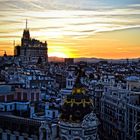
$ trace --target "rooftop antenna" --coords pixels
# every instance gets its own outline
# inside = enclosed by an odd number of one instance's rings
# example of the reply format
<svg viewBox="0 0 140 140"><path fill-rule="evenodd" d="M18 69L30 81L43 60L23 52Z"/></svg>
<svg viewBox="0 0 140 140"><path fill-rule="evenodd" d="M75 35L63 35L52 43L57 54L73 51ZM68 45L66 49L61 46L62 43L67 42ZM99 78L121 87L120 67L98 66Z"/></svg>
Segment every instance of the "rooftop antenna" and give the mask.
<svg viewBox="0 0 140 140"><path fill-rule="evenodd" d="M26 18L26 29L27 31L28 20Z"/></svg>
<svg viewBox="0 0 140 140"><path fill-rule="evenodd" d="M15 39L13 42L13 46L15 47Z"/></svg>

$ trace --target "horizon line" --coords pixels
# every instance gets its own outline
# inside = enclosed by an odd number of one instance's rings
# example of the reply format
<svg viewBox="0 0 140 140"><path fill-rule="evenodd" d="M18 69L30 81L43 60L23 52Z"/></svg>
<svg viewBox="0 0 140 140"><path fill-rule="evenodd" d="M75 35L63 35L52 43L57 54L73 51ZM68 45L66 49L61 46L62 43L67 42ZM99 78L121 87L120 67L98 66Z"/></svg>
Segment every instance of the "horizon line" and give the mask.
<svg viewBox="0 0 140 140"><path fill-rule="evenodd" d="M125 57L127 58L109 58L95 57L67 57L63 58L65 57L52 56L48 56L48 58L52 58L65 59L69 58L72 59L98 59L111 60L125 60L136 59L140 59L140 57L135 57L129 58ZM14 57L14 55L7 55L7 57ZM2 55L0 55L0 57L5 57Z"/></svg>

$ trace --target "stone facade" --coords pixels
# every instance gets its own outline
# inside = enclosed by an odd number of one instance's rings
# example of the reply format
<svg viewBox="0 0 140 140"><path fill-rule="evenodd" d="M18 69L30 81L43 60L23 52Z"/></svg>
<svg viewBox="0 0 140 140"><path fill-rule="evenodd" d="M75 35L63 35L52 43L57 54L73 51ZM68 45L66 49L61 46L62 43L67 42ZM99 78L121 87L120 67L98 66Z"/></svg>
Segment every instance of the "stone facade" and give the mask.
<svg viewBox="0 0 140 140"><path fill-rule="evenodd" d="M23 64L34 63L44 63L48 62L48 53L47 42L45 41L44 43L39 41L40 40L33 39L30 37L30 33L28 27L27 29L27 25L25 30L24 28L23 35L21 41L21 45L20 47L18 46L15 47L15 56L21 57L20 58L20 59Z"/></svg>
<svg viewBox="0 0 140 140"><path fill-rule="evenodd" d="M98 124L98 120L95 114L93 112L85 116L82 122L80 123L72 123L61 121L59 122L60 132L60 138L63 140L96 140L98 139L97 130Z"/></svg>

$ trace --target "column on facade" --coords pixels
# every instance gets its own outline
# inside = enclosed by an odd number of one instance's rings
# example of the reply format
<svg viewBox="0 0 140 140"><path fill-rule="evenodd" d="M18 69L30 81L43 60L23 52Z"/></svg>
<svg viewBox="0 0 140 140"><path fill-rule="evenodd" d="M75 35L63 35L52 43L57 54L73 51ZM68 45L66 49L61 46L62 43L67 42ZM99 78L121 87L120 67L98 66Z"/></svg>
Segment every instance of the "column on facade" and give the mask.
<svg viewBox="0 0 140 140"><path fill-rule="evenodd" d="M23 99L23 92L21 92L21 102Z"/></svg>
<svg viewBox="0 0 140 140"><path fill-rule="evenodd" d="M36 96L36 92L34 92L34 101L37 101Z"/></svg>
<svg viewBox="0 0 140 140"><path fill-rule="evenodd" d="M27 100L30 101L31 101L31 92L28 92L27 95Z"/></svg>
<svg viewBox="0 0 140 140"><path fill-rule="evenodd" d="M4 96L4 101L7 102L7 95Z"/></svg>

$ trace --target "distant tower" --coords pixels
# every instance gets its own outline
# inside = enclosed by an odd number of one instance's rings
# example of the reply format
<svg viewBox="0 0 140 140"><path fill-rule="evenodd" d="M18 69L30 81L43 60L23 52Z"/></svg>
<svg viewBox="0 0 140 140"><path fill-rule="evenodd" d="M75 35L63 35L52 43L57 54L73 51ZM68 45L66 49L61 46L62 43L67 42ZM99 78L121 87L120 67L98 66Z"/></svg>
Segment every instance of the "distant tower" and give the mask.
<svg viewBox="0 0 140 140"><path fill-rule="evenodd" d="M28 22L26 18L26 26L23 32L23 36L21 42L22 42L21 45L23 46L27 46L29 42L30 38L30 33L28 27Z"/></svg>
<svg viewBox="0 0 140 140"><path fill-rule="evenodd" d="M14 55L15 57L20 56L20 48L21 48L18 44L17 47L14 39L13 43L14 51Z"/></svg>
<svg viewBox="0 0 140 140"><path fill-rule="evenodd" d="M7 54L5 50L4 53L4 57L7 57Z"/></svg>
<svg viewBox="0 0 140 140"><path fill-rule="evenodd" d="M27 31L28 22L26 18L26 29Z"/></svg>
<svg viewBox="0 0 140 140"><path fill-rule="evenodd" d="M20 51L21 47L18 45L19 46L15 46L14 49L14 56L20 56Z"/></svg>

